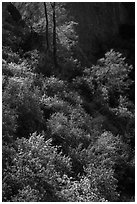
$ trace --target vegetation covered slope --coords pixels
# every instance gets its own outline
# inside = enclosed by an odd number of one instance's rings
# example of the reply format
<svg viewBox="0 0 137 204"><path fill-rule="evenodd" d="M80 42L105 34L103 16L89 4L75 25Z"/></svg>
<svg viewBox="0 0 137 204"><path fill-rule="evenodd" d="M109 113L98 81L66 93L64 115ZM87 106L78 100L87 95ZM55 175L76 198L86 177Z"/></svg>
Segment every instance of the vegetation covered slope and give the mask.
<svg viewBox="0 0 137 204"><path fill-rule="evenodd" d="M3 133L2 137L3 145L3 182L2 186L3 194L3 201L8 202L77 202L130 201L134 201L135 181L134 148L135 150L134 137L134 107L133 92L131 97L134 81L133 75L134 69L132 65L127 64L127 60L124 56L124 51L122 54L113 48L102 54L104 56L91 66L83 66L82 59L89 61L84 50L79 49L79 32L74 29L77 23L66 11L66 4L62 3L57 3L53 4L47 3L45 8L43 3L3 3L3 58L2 62L3 76L2 85L3 91L2 95L3 103L2 101L3 114L2 123ZM17 12L16 17L12 15ZM48 28L46 25L48 18ZM76 57L81 53L81 57ZM47 17L45 14L47 10Z"/></svg>

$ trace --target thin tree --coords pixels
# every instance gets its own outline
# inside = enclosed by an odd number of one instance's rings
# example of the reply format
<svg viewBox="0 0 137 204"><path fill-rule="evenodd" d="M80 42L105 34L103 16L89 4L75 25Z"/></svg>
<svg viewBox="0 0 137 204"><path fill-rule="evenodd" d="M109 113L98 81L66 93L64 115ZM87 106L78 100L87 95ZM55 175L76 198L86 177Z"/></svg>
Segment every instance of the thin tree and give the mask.
<svg viewBox="0 0 137 204"><path fill-rule="evenodd" d="M57 67L57 52L56 37L56 5L54 1L52 4L51 2L51 6L53 11L53 52L54 66Z"/></svg>
<svg viewBox="0 0 137 204"><path fill-rule="evenodd" d="M47 10L47 6L45 1L44 4L45 13L46 23L46 46L47 44L46 53L49 49L49 34L48 30L49 24Z"/></svg>

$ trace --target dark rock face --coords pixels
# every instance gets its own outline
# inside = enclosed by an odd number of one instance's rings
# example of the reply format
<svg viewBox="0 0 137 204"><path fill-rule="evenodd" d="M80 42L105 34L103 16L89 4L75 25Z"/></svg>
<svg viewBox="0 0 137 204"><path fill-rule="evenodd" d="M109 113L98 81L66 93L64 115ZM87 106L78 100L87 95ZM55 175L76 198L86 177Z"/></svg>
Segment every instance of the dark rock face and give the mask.
<svg viewBox="0 0 137 204"><path fill-rule="evenodd" d="M29 35L30 31L28 27L26 25L24 21L23 21L21 16L19 12L13 4L9 2L3 2L2 5L2 44L3 46L7 46L11 47L14 51L18 51L21 47L22 43L24 42L27 35Z"/></svg>
<svg viewBox="0 0 137 204"><path fill-rule="evenodd" d="M41 47L42 37L38 34L30 29L22 19L22 17L19 11L18 10L12 3L8 2L3 2L2 5L2 27L3 25L2 32L2 40L3 46L9 46L15 51L19 51L21 48L25 52Z"/></svg>
<svg viewBox="0 0 137 204"><path fill-rule="evenodd" d="M102 53L106 52L109 47L111 47L113 41L116 40L122 33L122 37L126 35L130 35L127 37L133 37L133 30L130 26L134 25L133 20L134 22L134 3L129 3L129 6L127 3L123 3L105 2L101 3L91 2L87 3L81 2L76 3L72 2L74 3L69 3L67 4L67 8L69 15L71 15L73 19L78 25L76 26L76 30L79 36L79 45L82 49L90 61L94 62ZM130 27L125 27L128 25Z"/></svg>
<svg viewBox="0 0 137 204"><path fill-rule="evenodd" d="M7 6L7 9L8 11L11 15L13 19L13 20L17 22L21 20L21 16L19 12L16 8L17 7L14 7L12 3L9 2Z"/></svg>
<svg viewBox="0 0 137 204"><path fill-rule="evenodd" d="M19 12L17 8L10 2L3 2L2 5L2 24L3 24L7 22L8 22L15 25L15 23L23 23L21 14Z"/></svg>
<svg viewBox="0 0 137 204"><path fill-rule="evenodd" d="M101 3L93 2L75 2L71 3L66 3L65 6L68 13L68 17L72 19L76 23L75 30L78 36L78 45L75 51L74 48L74 55L83 62L84 65L89 65L96 62L96 60L103 56L105 52L113 48L125 54L125 56L129 61L129 63L134 64L134 52L135 24L135 3L105 2ZM26 26L24 21L22 20L21 15L17 9L12 3L8 2L4 2L2 5L2 9L3 35L3 44L13 44L17 47L22 46L25 52L27 51L41 47L42 49L42 43L46 36L39 36L39 34L32 31ZM19 45L15 44L19 41ZM18 37L18 40L15 39Z"/></svg>

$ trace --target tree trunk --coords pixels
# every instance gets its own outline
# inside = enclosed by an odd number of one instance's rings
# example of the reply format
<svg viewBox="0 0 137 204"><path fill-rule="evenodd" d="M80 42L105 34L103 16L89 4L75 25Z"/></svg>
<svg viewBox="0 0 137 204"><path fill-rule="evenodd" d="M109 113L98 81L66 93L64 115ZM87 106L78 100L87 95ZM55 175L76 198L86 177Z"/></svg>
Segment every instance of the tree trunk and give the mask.
<svg viewBox="0 0 137 204"><path fill-rule="evenodd" d="M48 27L49 23L48 20L47 7L45 1L44 4L45 13L46 23L46 46L47 44L46 53L49 49L49 38Z"/></svg>
<svg viewBox="0 0 137 204"><path fill-rule="evenodd" d="M57 51L56 38L56 14L55 10L56 6L54 1L53 3L51 3L52 8L53 12L53 56L55 69L57 66L57 54L56 56Z"/></svg>

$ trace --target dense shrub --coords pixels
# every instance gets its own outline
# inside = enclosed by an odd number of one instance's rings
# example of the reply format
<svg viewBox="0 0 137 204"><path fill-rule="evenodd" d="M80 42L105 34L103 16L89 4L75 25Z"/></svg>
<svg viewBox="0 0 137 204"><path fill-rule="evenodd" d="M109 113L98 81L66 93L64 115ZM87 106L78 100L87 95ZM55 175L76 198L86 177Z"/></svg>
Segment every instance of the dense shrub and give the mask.
<svg viewBox="0 0 137 204"><path fill-rule="evenodd" d="M128 77L129 74L133 68L132 66L128 66L128 64L126 64L125 59L119 52L115 52L114 50L110 50L112 51L106 53L104 58L100 59L97 64L90 69L85 69L85 80L87 81L89 86L91 90L92 90L94 86L95 95L96 95L100 94L106 102L109 102L109 105L115 106L116 101L117 102L113 96L116 96L125 93L131 84L132 82ZM119 97L117 97L117 100L119 100ZM113 104L111 104L111 100L112 102Z"/></svg>
<svg viewBox="0 0 137 204"><path fill-rule="evenodd" d="M62 189L61 194L61 195L66 201L71 202L102 202L106 201L100 194L96 188L92 188L91 182L89 178L88 180L88 177L84 176L80 178L80 181L72 181L66 178L65 181L66 179L65 183L68 184Z"/></svg>
<svg viewBox="0 0 137 204"><path fill-rule="evenodd" d="M7 84L6 88L3 93L3 100L5 104L7 104L14 113L13 117L15 118L14 115L17 115L17 127L16 131L17 135L20 135L20 137L26 135L26 137L31 133L39 129L39 126L42 125L43 117L42 112L40 108L40 96L39 91L35 86L32 90L31 85L31 80L30 82L25 78L26 79L22 78L14 77L9 79L9 83ZM9 111L6 108L5 113L6 115L6 111ZM10 127L12 130L12 126ZM9 121L4 121L7 122Z"/></svg>
<svg viewBox="0 0 137 204"><path fill-rule="evenodd" d="M64 157L61 153L57 153L57 148L51 146L51 140L44 141L44 136L38 135L35 133L28 139L24 138L17 140L17 148L16 153L14 156L12 165L9 167L8 171L5 170L3 174L3 182L4 180L3 189L3 201L8 201L10 193L10 191L13 201L17 201L25 199L24 201L34 201L36 198L40 201L49 201L48 198L54 200L56 196L56 192L61 188L58 184L58 180L61 179L64 174L69 174L71 171L71 162L68 157ZM39 194L41 196L38 198L33 197L33 193L35 195ZM32 189L28 195L27 193L27 189Z"/></svg>
<svg viewBox="0 0 137 204"><path fill-rule="evenodd" d="M2 190L4 202L77 202L134 201L135 189L135 123L134 104L130 101L129 94L130 90L133 85L130 75L134 71L132 67L127 64L125 59L121 53L111 50L106 53L103 58L98 60L96 64L92 66L79 46L77 24L72 17L67 18L70 14L66 12L65 3L56 3L56 36L57 66L55 70L53 55L53 23L52 6L50 2L47 5L49 25L49 49L46 53L45 27L46 25L45 20L43 3L14 3L21 13L25 22L21 21L22 28L11 19L4 25L2 72L2 92L3 113L2 128L3 132L2 136L3 148L2 146L3 181ZM89 64L91 67L85 67L81 64Z"/></svg>

